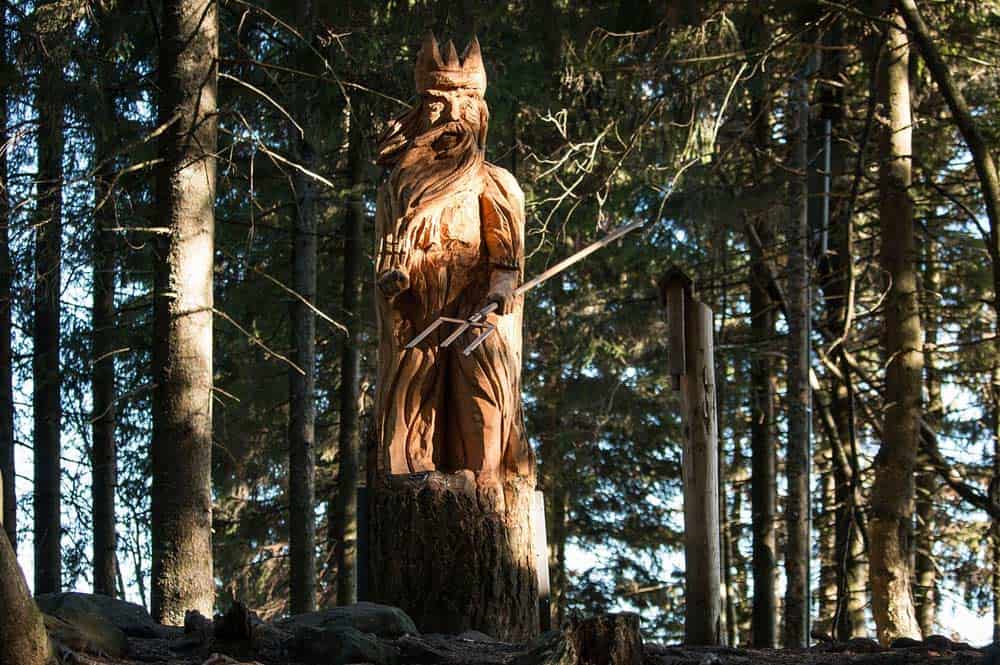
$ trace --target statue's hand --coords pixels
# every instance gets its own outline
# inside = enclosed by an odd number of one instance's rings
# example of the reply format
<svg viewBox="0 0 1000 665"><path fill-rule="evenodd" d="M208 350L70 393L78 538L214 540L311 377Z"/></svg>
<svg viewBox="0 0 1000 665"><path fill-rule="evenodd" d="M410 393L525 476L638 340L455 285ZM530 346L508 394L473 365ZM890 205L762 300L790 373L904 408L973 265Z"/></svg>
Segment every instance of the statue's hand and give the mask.
<svg viewBox="0 0 1000 665"><path fill-rule="evenodd" d="M386 298L391 299L408 289L410 285L410 281L407 273L399 269L391 269L380 274L377 280L377 284L380 291Z"/></svg>
<svg viewBox="0 0 1000 665"><path fill-rule="evenodd" d="M498 270L493 273L490 282L490 290L486 299L488 303L493 302L497 303L497 314L501 315L505 315L509 314L513 311L516 298L513 293L516 288L517 272L510 270Z"/></svg>

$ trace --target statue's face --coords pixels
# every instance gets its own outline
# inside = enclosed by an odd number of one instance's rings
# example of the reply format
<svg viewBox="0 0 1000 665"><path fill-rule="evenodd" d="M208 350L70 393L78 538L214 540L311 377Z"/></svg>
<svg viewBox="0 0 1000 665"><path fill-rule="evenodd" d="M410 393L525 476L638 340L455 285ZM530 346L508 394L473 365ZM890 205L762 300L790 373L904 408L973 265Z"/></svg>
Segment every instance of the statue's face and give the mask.
<svg viewBox="0 0 1000 665"><path fill-rule="evenodd" d="M480 109L482 98L477 92L464 90L428 90L423 93L422 120L423 130L426 131L447 123L457 121L461 122L474 131L478 133L481 124Z"/></svg>

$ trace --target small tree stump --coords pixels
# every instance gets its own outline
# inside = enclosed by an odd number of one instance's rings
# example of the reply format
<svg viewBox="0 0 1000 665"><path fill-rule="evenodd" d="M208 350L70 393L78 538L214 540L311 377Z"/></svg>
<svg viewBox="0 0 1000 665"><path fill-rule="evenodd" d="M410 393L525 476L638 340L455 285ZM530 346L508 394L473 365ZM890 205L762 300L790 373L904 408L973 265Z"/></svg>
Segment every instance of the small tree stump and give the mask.
<svg viewBox="0 0 1000 665"><path fill-rule="evenodd" d="M458 634L472 629L505 641L523 641L538 634L537 581L531 517L534 486L531 480L513 476L494 484L480 485L472 471L449 473L433 472L386 476L378 480L379 486L371 493L370 556L369 580L372 600L404 609L422 632Z"/></svg>
<svg viewBox="0 0 1000 665"><path fill-rule="evenodd" d="M643 661L643 648L639 625L639 615L632 613L601 615L570 623L565 632L566 644L564 654L560 663L579 665L641 665Z"/></svg>

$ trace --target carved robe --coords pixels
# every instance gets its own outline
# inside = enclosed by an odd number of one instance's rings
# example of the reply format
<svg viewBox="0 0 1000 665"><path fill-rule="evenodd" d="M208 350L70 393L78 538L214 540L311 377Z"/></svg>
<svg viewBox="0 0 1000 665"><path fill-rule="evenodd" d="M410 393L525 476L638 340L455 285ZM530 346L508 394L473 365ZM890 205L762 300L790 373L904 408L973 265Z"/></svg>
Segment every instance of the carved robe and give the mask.
<svg viewBox="0 0 1000 665"><path fill-rule="evenodd" d="M519 297L510 315L488 317L498 330L467 357L462 351L476 333L473 328L447 348L437 346L453 329L443 326L413 349L403 348L410 340L440 316L466 318L484 306L493 270L513 270L521 281L524 258L524 205L522 192L509 171L481 161L473 171L450 185L448 195L429 199L433 202L411 211L406 187L396 187L392 174L378 192L376 223L376 276L393 267L407 272L410 286L392 299L376 292L379 345L377 399L378 473L401 474L433 470L445 471L472 470L483 484L503 472L530 475L534 468L532 453L523 433L520 390L522 302Z"/></svg>

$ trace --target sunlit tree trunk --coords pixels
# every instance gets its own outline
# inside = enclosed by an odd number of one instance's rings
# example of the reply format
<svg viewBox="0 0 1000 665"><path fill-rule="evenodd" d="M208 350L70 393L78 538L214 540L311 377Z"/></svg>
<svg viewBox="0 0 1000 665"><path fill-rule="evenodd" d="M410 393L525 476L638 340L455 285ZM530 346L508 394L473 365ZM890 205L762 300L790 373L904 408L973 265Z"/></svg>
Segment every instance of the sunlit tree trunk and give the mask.
<svg viewBox="0 0 1000 665"><path fill-rule="evenodd" d="M94 556L94 593L114 596L116 588L116 545L115 492L117 470L114 348L115 344L115 304L116 244L114 235L116 199L111 183L114 173L113 157L117 148L115 131L118 126L113 89L115 82L112 51L117 39L114 14L102 11L98 18L100 25L98 53L99 113L95 116L94 129L96 171L94 180L95 210L93 261L92 346L92 395L93 400L91 460L93 473L92 482Z"/></svg>
<svg viewBox="0 0 1000 665"><path fill-rule="evenodd" d="M159 123L173 122L160 138L156 199L158 215L168 232L159 236L156 244L153 367L154 374L152 464L152 614L161 623L180 625L191 608L211 617L214 603L211 473L212 432L213 278L217 68L218 48L217 4L212 0L163 0L159 71Z"/></svg>
<svg viewBox="0 0 1000 665"><path fill-rule="evenodd" d="M894 25L889 30L879 78L880 101L886 121L881 133L880 147L879 210L881 233L881 266L889 281L884 308L885 326L885 354L887 360L883 440L874 463L875 473L871 502L870 537L870 574L872 589L872 609L880 641L886 644L898 637L920 638L911 591L911 525L914 507L914 474L919 432L923 361L912 203L908 191L912 177L912 134L909 77L909 45L902 18L896 10L886 14Z"/></svg>
<svg viewBox="0 0 1000 665"><path fill-rule="evenodd" d="M317 284L317 211L315 185L311 177L296 169L293 176L295 195L292 268L292 289L307 302L294 298L290 302L292 360L297 367L288 368L290 400L288 433L289 443L289 524L290 608L293 615L316 610L315 450L316 392L316 317L311 305L315 304ZM313 98L309 93L313 86L302 82L295 91L295 116L302 130L291 126L298 164L314 172L318 163L315 150ZM312 0L297 0L296 17L304 42L312 43L314 8Z"/></svg>
<svg viewBox="0 0 1000 665"><path fill-rule="evenodd" d="M35 593L47 593L61 591L60 511L61 507L61 429L60 312L63 152L63 118L64 110L62 65L55 48L42 56L36 99L38 114L37 139L37 191L35 217L35 282L33 338L34 344L33 361L34 465Z"/></svg>
<svg viewBox="0 0 1000 665"><path fill-rule="evenodd" d="M359 424L360 360L360 336L364 315L360 308L362 280L361 266L363 257L362 234L365 217L363 194L365 183L365 115L360 99L355 99L351 105L347 170L351 186L344 218L344 263L342 304L349 332L342 348L341 366L338 482L334 541L337 569L337 604L344 605L356 602L357 574L357 487L360 475L359 469L360 447Z"/></svg>
<svg viewBox="0 0 1000 665"><path fill-rule="evenodd" d="M15 440L14 431L12 329L12 285L13 275L9 229L11 221L7 171L7 150L0 150L0 473L7 481L3 486L3 493L0 499L3 503L3 510L0 516L10 542L16 547ZM8 138L8 94L11 86L6 86L0 93L0 145L6 145ZM8 70L6 11L0 13L0 70Z"/></svg>
<svg viewBox="0 0 1000 665"><path fill-rule="evenodd" d="M6 536L0 536L0 606L3 610L0 614L0 663L15 665L49 665L53 662L51 645L40 612L30 596L22 570L18 564L12 544ZM6 487L9 483L5 475L0 472L0 486Z"/></svg>

